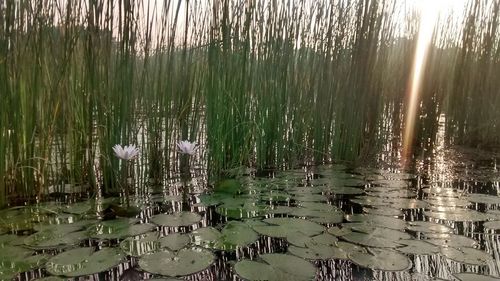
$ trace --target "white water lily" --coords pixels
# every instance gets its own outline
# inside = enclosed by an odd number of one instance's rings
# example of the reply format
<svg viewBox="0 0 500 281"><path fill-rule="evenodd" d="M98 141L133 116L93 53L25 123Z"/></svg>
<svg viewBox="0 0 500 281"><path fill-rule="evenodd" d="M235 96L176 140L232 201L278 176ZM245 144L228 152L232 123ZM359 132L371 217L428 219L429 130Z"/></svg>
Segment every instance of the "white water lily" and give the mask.
<svg viewBox="0 0 500 281"><path fill-rule="evenodd" d="M122 147L122 146L118 144L113 147L113 148L115 155L119 158L125 160L132 160L136 158L139 154L139 149L134 145L130 145Z"/></svg>
<svg viewBox="0 0 500 281"><path fill-rule="evenodd" d="M179 147L179 152L185 154L192 155L194 154L196 149L197 149L197 143L195 142L190 142L186 140L185 141L181 141L177 143L178 149Z"/></svg>

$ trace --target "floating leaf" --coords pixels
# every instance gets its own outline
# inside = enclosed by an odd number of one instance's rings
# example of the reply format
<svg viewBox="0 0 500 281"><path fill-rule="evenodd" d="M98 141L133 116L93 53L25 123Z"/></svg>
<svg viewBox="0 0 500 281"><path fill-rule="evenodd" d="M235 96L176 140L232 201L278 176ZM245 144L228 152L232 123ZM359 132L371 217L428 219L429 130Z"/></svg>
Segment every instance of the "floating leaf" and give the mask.
<svg viewBox="0 0 500 281"><path fill-rule="evenodd" d="M402 216L403 214L403 212L399 209L392 208L390 207L385 207L382 206L374 208L363 207L363 211L366 213L375 215L392 216Z"/></svg>
<svg viewBox="0 0 500 281"><path fill-rule="evenodd" d="M315 243L308 242L304 247L299 247L292 245L288 247L288 251L292 254L299 257L306 259L313 260L341 259L347 259L347 253L342 250L342 249L337 247L333 245L315 244Z"/></svg>
<svg viewBox="0 0 500 281"><path fill-rule="evenodd" d="M451 234L444 234L430 233L425 236L430 239L425 240L432 244L443 247L472 247L478 244L478 242L473 239L461 235Z"/></svg>
<svg viewBox="0 0 500 281"><path fill-rule="evenodd" d="M401 245L392 240L387 239L383 237L379 237L375 235L364 233L352 232L340 237L345 240L349 242L361 245L370 247L385 248L395 248L401 246Z"/></svg>
<svg viewBox="0 0 500 281"><path fill-rule="evenodd" d="M406 222L400 219L395 218L386 216L375 215L369 214L353 214L351 215L346 215L346 220L353 222L362 222L370 225L398 230L403 229L407 226Z"/></svg>
<svg viewBox="0 0 500 281"><path fill-rule="evenodd" d="M456 249L452 247L442 247L441 250L441 254L446 257L457 262L468 264L481 266L494 261L492 256L484 251L473 248L465 247L461 247L460 249Z"/></svg>
<svg viewBox="0 0 500 281"><path fill-rule="evenodd" d="M266 213L265 212L264 208L254 205L234 206L223 204L224 205L217 206L215 210L217 213L223 216L234 219L241 219L252 218L261 216Z"/></svg>
<svg viewBox="0 0 500 281"><path fill-rule="evenodd" d="M363 194L364 192L365 191L361 188L357 187L340 186L336 186L331 188L328 191L334 194L341 195L354 195Z"/></svg>
<svg viewBox="0 0 500 281"><path fill-rule="evenodd" d="M500 229L500 221L487 221L489 222L485 222L484 225L485 229L498 230Z"/></svg>
<svg viewBox="0 0 500 281"><path fill-rule="evenodd" d="M158 238L159 233L155 232L152 232L138 236L132 237L127 238L120 243L120 248L127 254L135 257L139 257L147 253L155 251L160 249L160 242Z"/></svg>
<svg viewBox="0 0 500 281"><path fill-rule="evenodd" d="M216 229L212 227L203 227L205 228L201 228L194 230L191 234L193 243L196 245L208 248L216 248L216 245L223 235Z"/></svg>
<svg viewBox="0 0 500 281"><path fill-rule="evenodd" d="M461 281L496 281L500 280L500 278L493 276L477 274L478 273L463 272L465 273L457 273L453 274L454 277Z"/></svg>
<svg viewBox="0 0 500 281"><path fill-rule="evenodd" d="M193 274L201 271L209 267L213 262L215 258L211 252L200 248L192 248L190 249L182 249L176 253L164 250L164 251L143 255L139 260L139 266L141 269L150 273L168 276L183 276Z"/></svg>
<svg viewBox="0 0 500 281"><path fill-rule="evenodd" d="M453 233L453 229L445 225L430 222L422 221L412 221L407 223L409 224L407 227L408 230L417 232L428 233Z"/></svg>
<svg viewBox="0 0 500 281"><path fill-rule="evenodd" d="M407 254L420 255L430 255L437 254L440 252L440 248L435 245L434 245L423 240L411 240L407 239L409 240L398 240L399 245L400 244L405 245L404 247L397 248L397 251Z"/></svg>
<svg viewBox="0 0 500 281"><path fill-rule="evenodd" d="M343 221L344 216L341 210L331 210L327 211L317 210L313 210L306 208L295 208L289 215L300 217L305 217L314 222L321 223L330 224L339 223Z"/></svg>
<svg viewBox="0 0 500 281"><path fill-rule="evenodd" d="M121 251L116 248L105 248L96 252L91 248L76 248L57 255L48 260L46 264L46 268L48 272L54 275L59 275L71 277L75 277L89 275L105 271L119 264L123 261L124 257Z"/></svg>
<svg viewBox="0 0 500 281"><path fill-rule="evenodd" d="M190 226L196 224L202 220L202 218L199 214L190 212L177 212L179 213L167 214L161 214L151 217L151 222L161 226L171 227Z"/></svg>
<svg viewBox="0 0 500 281"><path fill-rule="evenodd" d="M173 251L177 251L183 248L190 243L191 240L189 236L185 234L177 233L172 233L159 239L160 244L162 248L168 248L168 249Z"/></svg>
<svg viewBox="0 0 500 281"><path fill-rule="evenodd" d="M349 259L355 263L361 266L377 270L392 271L401 271L409 269L411 267L411 263L409 259L404 255L392 250L380 249L370 249L368 253L356 252L352 252L348 254Z"/></svg>
<svg viewBox="0 0 500 281"><path fill-rule="evenodd" d="M302 259L291 255L283 254L264 254L259 257L273 267L273 269L281 271L291 275L297 277L298 280L312 280L316 273L316 269L313 264Z"/></svg>
<svg viewBox="0 0 500 281"><path fill-rule="evenodd" d="M266 226L253 226L254 230L261 234L273 237L280 237L282 238L293 233L298 232L308 236L313 236L321 233L326 229L319 224L307 220L295 218L268 218L263 221L272 225Z"/></svg>
<svg viewBox="0 0 500 281"><path fill-rule="evenodd" d="M226 250L234 250L238 247L246 246L258 240L259 236L251 227L244 223L233 221L229 221L222 230L221 233L222 234L221 241L219 249Z"/></svg>
<svg viewBox="0 0 500 281"><path fill-rule="evenodd" d="M274 270L270 265L264 263L248 260L243 260L236 263L234 267L235 271L242 279L254 281L261 280L275 281L279 280L279 273Z"/></svg>
<svg viewBox="0 0 500 281"><path fill-rule="evenodd" d="M473 193L472 194L468 194L466 198L465 196L465 200L468 200L469 202L478 203L488 204L492 204L497 205L495 204L500 204L500 198L499 196L483 194Z"/></svg>
<svg viewBox="0 0 500 281"><path fill-rule="evenodd" d="M134 219L130 219L122 218L123 219L118 219L100 222L88 228L88 233L91 238L98 239L121 239L142 234L146 233L154 229L156 226L148 223L140 224L133 224L138 220Z"/></svg>

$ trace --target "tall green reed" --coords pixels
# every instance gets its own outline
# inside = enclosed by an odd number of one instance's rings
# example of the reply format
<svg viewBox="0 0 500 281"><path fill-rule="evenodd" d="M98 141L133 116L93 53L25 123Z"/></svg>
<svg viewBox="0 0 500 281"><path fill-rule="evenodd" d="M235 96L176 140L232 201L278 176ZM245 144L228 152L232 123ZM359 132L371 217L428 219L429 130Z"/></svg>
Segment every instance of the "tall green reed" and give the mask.
<svg viewBox="0 0 500 281"><path fill-rule="evenodd" d="M141 145L142 154L134 168L137 192L145 191L150 182L161 185L168 178L176 175L181 165L175 147L177 140L199 141L204 149L198 164L207 166L213 176L224 170L242 165L247 166L281 168L340 160L359 160L385 142L388 132L397 137L403 125L404 105L418 29L418 13L404 8L396 0L374 1L313 1L309 0L281 1L130 1L96 0L84 3L69 1L6 1L0 4L0 90L2 94L0 109L0 174L0 200L7 202L3 192L11 196L43 198L48 186L68 184L95 187L102 184L106 193L118 193L119 161L112 156L111 147L116 143ZM434 42L422 89L419 125L416 135L424 143L433 137L441 112L448 116L448 135L451 140L471 144L498 144L500 137L498 129L499 80L494 77L499 73L498 18L499 2L480 3L471 1L461 26L442 19L435 32ZM97 170L102 171L102 183L93 173Z"/></svg>

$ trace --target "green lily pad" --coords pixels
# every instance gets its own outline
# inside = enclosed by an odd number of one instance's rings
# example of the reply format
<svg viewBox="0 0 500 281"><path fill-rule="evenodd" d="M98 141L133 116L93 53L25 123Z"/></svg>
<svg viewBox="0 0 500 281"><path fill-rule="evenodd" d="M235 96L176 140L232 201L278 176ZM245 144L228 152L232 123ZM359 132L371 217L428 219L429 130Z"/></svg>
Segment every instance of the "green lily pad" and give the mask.
<svg viewBox="0 0 500 281"><path fill-rule="evenodd" d="M78 223L68 224L61 224L47 225L42 227L38 227L39 231L25 238L24 244L31 248L37 249L41 249L56 248L65 247L71 245L75 245L84 240L89 238L87 232L82 230L89 224L96 221L83 221Z"/></svg>
<svg viewBox="0 0 500 281"><path fill-rule="evenodd" d="M190 226L196 224L202 220L202 218L199 214L195 213L187 212L177 212L179 213L167 214L161 214L151 217L151 222L157 225L170 227Z"/></svg>
<svg viewBox="0 0 500 281"><path fill-rule="evenodd" d="M286 238L289 243L298 247L307 247L307 244L310 243L321 244L325 246L333 246L338 240L336 237L327 233L324 233L311 237L298 232L288 235Z"/></svg>
<svg viewBox="0 0 500 281"><path fill-rule="evenodd" d="M308 218L308 220L319 223L332 224L339 223L343 221L344 216L341 210L331 210L327 211L317 210L313 210L306 208L295 208L295 210L288 214L299 217L304 217Z"/></svg>
<svg viewBox="0 0 500 281"><path fill-rule="evenodd" d="M94 204L90 201L84 201L86 202L81 202L75 203L65 206L61 208L63 212L69 213L72 214L81 215L85 214L89 212L94 208Z"/></svg>
<svg viewBox="0 0 500 281"><path fill-rule="evenodd" d="M350 228L346 227L340 228L337 226L329 228L328 228L327 232L333 235L339 237L337 236L342 236L352 232Z"/></svg>
<svg viewBox="0 0 500 281"><path fill-rule="evenodd" d="M5 246L1 248L0 249L0 261L24 261L25 259L33 254L33 250L27 249L22 247L14 246Z"/></svg>
<svg viewBox="0 0 500 281"><path fill-rule="evenodd" d="M158 239L159 233L155 232L151 232L142 235L133 237L129 237L123 240L120 244L120 248L128 255L135 257L139 257L147 253L153 252L160 249L160 242Z"/></svg>
<svg viewBox="0 0 500 281"><path fill-rule="evenodd" d="M500 228L500 221L488 221L484 223L485 230L486 229L495 230L499 230Z"/></svg>
<svg viewBox="0 0 500 281"><path fill-rule="evenodd" d="M342 187L338 186L334 186L336 187L332 187L329 191L334 194L347 195L354 195L363 194L364 192L365 191L361 188L357 187L352 187L344 186Z"/></svg>
<svg viewBox="0 0 500 281"><path fill-rule="evenodd" d="M236 273L242 278L246 280L256 281L259 280L264 280L275 281L279 280L279 272L273 269L273 267L265 263L248 260L243 260L236 263L234 267Z"/></svg>
<svg viewBox="0 0 500 281"><path fill-rule="evenodd" d="M274 268L273 269L281 271L291 275L297 277L298 280L312 280L316 273L316 268L312 263L308 262L301 258L290 255L284 254L264 254L259 257Z"/></svg>
<svg viewBox="0 0 500 281"><path fill-rule="evenodd" d="M217 213L223 216L234 219L244 219L258 217L264 215L265 211L262 207L255 205L251 205L235 206L223 204L224 205L217 206L215 210Z"/></svg>
<svg viewBox="0 0 500 281"><path fill-rule="evenodd" d="M386 216L402 216L404 212L399 209L392 208L390 207L385 207L382 206L373 208L363 207L363 212L367 213L368 214Z"/></svg>
<svg viewBox="0 0 500 281"><path fill-rule="evenodd" d="M432 255L437 254L440 252L440 248L435 245L434 245L423 240L412 240L406 239L408 240L398 240L399 245L400 244L405 245L404 247L397 248L397 251L401 252L405 254L422 255Z"/></svg>
<svg viewBox="0 0 500 281"><path fill-rule="evenodd" d="M221 232L214 228L210 227L198 229L192 232L193 242L195 244L207 248L229 251L235 250L239 247L246 246L257 241L259 237L257 233L247 224L242 222L231 221L223 228Z"/></svg>
<svg viewBox="0 0 500 281"><path fill-rule="evenodd" d="M24 244L29 247L35 249L42 249L59 248L68 246L75 245L84 240L89 238L87 231L79 231L67 233L62 232L42 231L43 232L38 232L31 235L24 240Z"/></svg>
<svg viewBox="0 0 500 281"><path fill-rule="evenodd" d="M148 232L154 229L156 226L152 224L147 223L139 224L134 224L138 220L134 219L121 218L123 219L118 219L100 222L94 225L89 227L87 231L90 237L96 239L123 239L128 237L140 235Z"/></svg>
<svg viewBox="0 0 500 281"><path fill-rule="evenodd" d="M337 247L329 246L331 247L326 247L323 245L319 245L307 245L307 247L299 247L291 245L288 248L289 253L302 258L310 260L318 260L339 259L347 259L347 253L341 249Z"/></svg>
<svg viewBox="0 0 500 281"><path fill-rule="evenodd" d="M340 237L345 240L349 242L369 247L384 248L394 248L402 246L396 241L392 239L390 240L376 235L364 233L352 232Z"/></svg>
<svg viewBox="0 0 500 281"><path fill-rule="evenodd" d="M173 251L177 251L183 248L190 243L191 239L189 235L178 233L172 233L159 239L160 244L162 248L168 248L168 249Z"/></svg>
<svg viewBox="0 0 500 281"><path fill-rule="evenodd" d="M463 272L465 273L457 273L453 274L454 277L461 281L496 281L500 280L500 278L498 277L486 275L483 275L475 273L467 272Z"/></svg>
<svg viewBox="0 0 500 281"><path fill-rule="evenodd" d="M57 255L48 260L46 264L46 269L50 274L71 277L75 277L89 275L104 271L119 264L123 261L124 257L123 253L118 248L105 248L96 252L91 248L76 248Z"/></svg>
<svg viewBox="0 0 500 281"><path fill-rule="evenodd" d="M212 227L203 227L205 228L201 228L194 230L191 234L192 238L192 242L196 245L201 246L207 248L216 248L216 245L223 235L216 229Z"/></svg>
<svg viewBox="0 0 500 281"><path fill-rule="evenodd" d="M308 220L295 218L268 218L263 221L272 225L278 225L288 229L288 233L299 232L309 236L313 236L322 233L326 228L321 225L316 223Z"/></svg>
<svg viewBox="0 0 500 281"><path fill-rule="evenodd" d="M201 271L209 267L213 263L215 258L213 254L210 252L201 248L192 248L190 249L182 249L176 253L164 250L164 251L143 255L139 260L139 267L146 272L167 276L183 276L193 274Z"/></svg>
<svg viewBox="0 0 500 281"><path fill-rule="evenodd" d="M428 239L425 241L432 244L443 247L454 247L458 248L463 247L472 247L477 246L478 242L471 238L460 235L452 234L446 234L429 233L425 235Z"/></svg>
<svg viewBox="0 0 500 281"><path fill-rule="evenodd" d="M483 194L474 193L472 194L468 194L465 198L467 201L475 203L492 204L496 204L494 205L500 204L500 198L499 196Z"/></svg>
<svg viewBox="0 0 500 281"><path fill-rule="evenodd" d="M390 240L395 241L403 239L410 239L413 237L405 232L393 229L378 227L364 223L347 223L342 226L347 227L357 232L360 232L372 235L373 236L379 237Z"/></svg>
<svg viewBox="0 0 500 281"><path fill-rule="evenodd" d="M481 250L473 248L465 247L461 247L460 249L456 249L452 247L442 247L441 250L441 254L446 257L457 262L466 264L477 265L481 266L494 261L493 257L489 254Z"/></svg>
<svg viewBox="0 0 500 281"><path fill-rule="evenodd" d="M375 215L369 214L353 214L351 215L346 215L346 220L353 222L361 222L370 225L392 229L401 230L406 228L407 224L404 220L386 216Z"/></svg>
<svg viewBox="0 0 500 281"><path fill-rule="evenodd" d="M408 222L409 225L407 227L408 230L417 232L428 233L453 233L453 229L445 225L430 222L422 221L411 221L413 222Z"/></svg>
<svg viewBox="0 0 500 281"><path fill-rule="evenodd" d="M424 211L424 215L432 218L450 221L457 221L461 222L466 221L484 221L488 220L488 216L484 213L473 210L467 209L458 209L450 210L445 212L429 211Z"/></svg>
<svg viewBox="0 0 500 281"><path fill-rule="evenodd" d="M401 271L409 269L411 266L411 262L408 257L404 255L392 250L382 249L370 249L367 253L357 252L352 252L348 254L349 259L355 263L361 266L377 270L392 271Z"/></svg>
<svg viewBox="0 0 500 281"><path fill-rule="evenodd" d="M297 208L292 207L284 206L277 205L279 206L272 206L271 208L267 208L265 211L266 214L287 214L295 210Z"/></svg>
<svg viewBox="0 0 500 281"><path fill-rule="evenodd" d="M24 242L25 236L21 236L13 234L2 234L4 235L0 235L0 248L7 246L18 246L24 244Z"/></svg>
<svg viewBox="0 0 500 281"><path fill-rule="evenodd" d="M249 226L243 222L229 221L221 231L222 236L221 242L222 250L234 250L238 247L246 246L257 241L259 237L257 233Z"/></svg>

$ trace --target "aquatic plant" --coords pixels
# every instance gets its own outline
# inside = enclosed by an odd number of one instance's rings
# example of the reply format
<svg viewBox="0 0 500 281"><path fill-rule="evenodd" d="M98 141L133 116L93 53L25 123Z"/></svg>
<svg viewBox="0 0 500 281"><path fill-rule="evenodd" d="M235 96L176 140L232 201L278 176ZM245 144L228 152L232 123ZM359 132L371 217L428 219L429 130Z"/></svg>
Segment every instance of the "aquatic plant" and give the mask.
<svg viewBox="0 0 500 281"><path fill-rule="evenodd" d="M61 193L65 185L95 187L100 186L110 194L118 187L116 171L120 164L118 159L110 159L112 145L132 141L143 149L133 169L142 191L151 178L159 184L175 175L179 157L175 150L177 139L197 139L205 154L199 156L201 163L208 168L211 176L218 176L223 170L243 166L281 168L340 160L361 160L394 136L398 136L402 127L404 98L418 31L418 11L397 1L299 0L284 3L277 1L166 1L114 3L106 0L95 0L86 5L71 2L63 6L57 1L35 2L4 1L0 6L0 146L0 197L41 198L55 185ZM423 146L434 139L440 114L445 113L448 141L492 147L500 142L498 126L500 98L497 93L499 68L498 23L500 6L497 1L471 1L464 12L464 16L440 18L429 54L431 63L426 66L416 129L416 146Z"/></svg>
<svg viewBox="0 0 500 281"><path fill-rule="evenodd" d="M129 163L133 160L137 158L140 152L138 148L134 145L128 145L123 147L118 144L112 147L116 157L121 158L119 159L125 160L121 168L122 170L121 175L122 173L122 187L124 191L125 195L127 208L131 207L130 206L129 197L130 197L129 192L129 180L128 182L129 176Z"/></svg>
<svg viewBox="0 0 500 281"><path fill-rule="evenodd" d="M181 141L177 142L178 152L182 154L194 155L198 147L196 142L190 142L186 140L187 141Z"/></svg>

